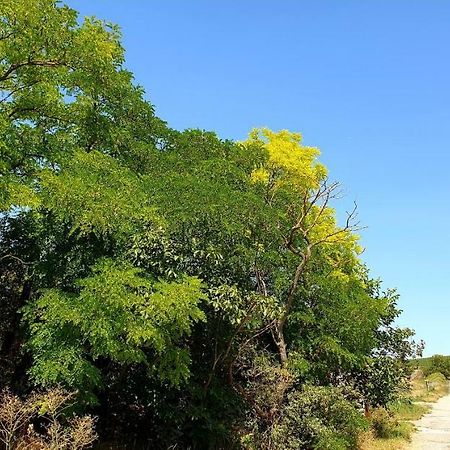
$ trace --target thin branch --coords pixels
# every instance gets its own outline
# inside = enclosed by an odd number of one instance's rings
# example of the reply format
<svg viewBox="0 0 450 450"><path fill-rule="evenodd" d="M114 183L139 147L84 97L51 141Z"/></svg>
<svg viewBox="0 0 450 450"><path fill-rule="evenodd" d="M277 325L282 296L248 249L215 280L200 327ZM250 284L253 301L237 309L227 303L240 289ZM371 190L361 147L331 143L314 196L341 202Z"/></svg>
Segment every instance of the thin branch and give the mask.
<svg viewBox="0 0 450 450"><path fill-rule="evenodd" d="M12 35L13 37L14 32L12 31L8 33L0 36L0 41L3 40L5 40L11 37Z"/></svg>
<svg viewBox="0 0 450 450"><path fill-rule="evenodd" d="M312 229L317 225L318 221L322 216L329 203L330 199L337 197L334 193L339 186L339 182L334 182L330 187L325 186L321 193L319 199L323 199L322 204L317 215L308 228L304 231L304 235L307 235L311 229Z"/></svg>
<svg viewBox="0 0 450 450"><path fill-rule="evenodd" d="M11 92L0 100L0 103L4 103L5 102L12 96L18 92L20 92L20 91L31 87L41 82L41 80L37 80L29 84L21 86L16 89L11 90Z"/></svg>
<svg viewBox="0 0 450 450"><path fill-rule="evenodd" d="M323 243L329 243L330 239L341 234L346 234L346 233L359 231L367 227L360 226L360 222L356 222L352 223L357 216L357 204L358 203L354 202L354 207L351 212L347 212L347 216L346 223L344 227L339 229L334 232L329 234L321 239L313 243L313 247ZM333 238L333 242L336 242Z"/></svg>
<svg viewBox="0 0 450 450"><path fill-rule="evenodd" d="M13 259L23 264L24 265L33 265L37 263L35 262L26 262L20 258L14 255L10 254L7 254L0 257L0 261L8 258Z"/></svg>
<svg viewBox="0 0 450 450"><path fill-rule="evenodd" d="M30 66L55 67L64 65L66 64L59 61L51 60L46 61L42 60L36 60L34 61L30 60L22 63L11 64L9 68L0 76L0 82L5 81L11 77L9 76L19 69L23 67Z"/></svg>

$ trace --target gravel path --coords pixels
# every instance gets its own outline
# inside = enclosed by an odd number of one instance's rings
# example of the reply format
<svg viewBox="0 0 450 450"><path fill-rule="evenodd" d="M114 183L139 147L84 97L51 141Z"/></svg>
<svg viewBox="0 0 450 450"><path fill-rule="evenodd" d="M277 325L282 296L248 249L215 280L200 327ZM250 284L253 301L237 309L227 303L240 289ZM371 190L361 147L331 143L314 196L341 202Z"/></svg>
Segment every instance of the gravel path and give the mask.
<svg viewBox="0 0 450 450"><path fill-rule="evenodd" d="M433 404L432 409L429 413L425 415L419 420L414 423L418 430L413 436L411 444L409 448L412 450L446 450L450 449L450 395L448 395L443 397Z"/></svg>

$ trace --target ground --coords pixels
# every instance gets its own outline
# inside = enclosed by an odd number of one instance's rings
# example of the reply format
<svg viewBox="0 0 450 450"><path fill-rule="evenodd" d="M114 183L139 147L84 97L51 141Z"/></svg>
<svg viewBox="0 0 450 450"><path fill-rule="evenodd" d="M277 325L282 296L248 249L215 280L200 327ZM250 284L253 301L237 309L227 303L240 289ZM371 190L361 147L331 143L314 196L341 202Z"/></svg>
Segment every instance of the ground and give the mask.
<svg viewBox="0 0 450 450"><path fill-rule="evenodd" d="M446 395L433 404L432 409L430 412L414 423L418 430L413 436L411 444L408 448L411 450L439 450L450 449L450 395Z"/></svg>

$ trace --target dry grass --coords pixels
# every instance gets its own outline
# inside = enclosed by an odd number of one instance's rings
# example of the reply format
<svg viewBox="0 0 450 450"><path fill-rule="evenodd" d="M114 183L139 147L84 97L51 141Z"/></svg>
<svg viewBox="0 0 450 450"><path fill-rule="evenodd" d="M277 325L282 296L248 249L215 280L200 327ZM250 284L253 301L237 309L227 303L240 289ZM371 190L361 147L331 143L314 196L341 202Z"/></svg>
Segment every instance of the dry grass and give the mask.
<svg viewBox="0 0 450 450"><path fill-rule="evenodd" d="M394 437L386 439L376 438L372 430L364 433L360 437L359 450L404 450L408 448L409 438L410 434L414 431L414 426L411 421L417 420L430 410L430 405L425 404L436 401L443 396L449 394L449 383L442 374L436 373L427 377L426 378L420 370L415 373L411 383L411 390L404 398L392 404L389 410L404 432L402 436Z"/></svg>
<svg viewBox="0 0 450 450"><path fill-rule="evenodd" d="M65 412L71 407L75 395L58 388L42 393L34 393L23 399L6 390L0 393L0 442L6 450L80 450L90 447L97 438L94 428L95 419L88 415L81 417L74 416ZM38 432L34 428L34 419L39 419L42 423L43 429Z"/></svg>
<svg viewBox="0 0 450 450"><path fill-rule="evenodd" d="M443 396L448 394L449 390L448 382L442 374L434 373L425 378L423 375L415 378L411 383L411 391L410 395L413 401L428 402L434 402Z"/></svg>
<svg viewBox="0 0 450 450"><path fill-rule="evenodd" d="M408 441L404 439L400 438L383 439L379 439L375 438L372 431L367 431L361 435L358 445L359 450L403 450L407 448Z"/></svg>

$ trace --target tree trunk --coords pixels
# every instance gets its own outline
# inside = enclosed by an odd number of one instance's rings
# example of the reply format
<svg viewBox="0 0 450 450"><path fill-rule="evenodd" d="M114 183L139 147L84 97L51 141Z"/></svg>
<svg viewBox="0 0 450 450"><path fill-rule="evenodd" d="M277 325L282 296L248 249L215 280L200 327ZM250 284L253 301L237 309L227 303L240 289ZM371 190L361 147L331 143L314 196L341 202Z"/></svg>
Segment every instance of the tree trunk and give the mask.
<svg viewBox="0 0 450 450"><path fill-rule="evenodd" d="M284 325L285 324L280 321L282 320L278 320L276 323L275 328L274 339L278 349L280 360L282 366L285 366L287 362L287 348L285 340L283 331Z"/></svg>
<svg viewBox="0 0 450 450"><path fill-rule="evenodd" d="M296 291L300 278L311 255L312 246L308 245L302 255L302 258L296 269L293 279L288 292L288 295L284 311L282 316L276 323L274 339L277 346L282 366L285 366L287 361L287 347L284 335L284 327L292 307Z"/></svg>

